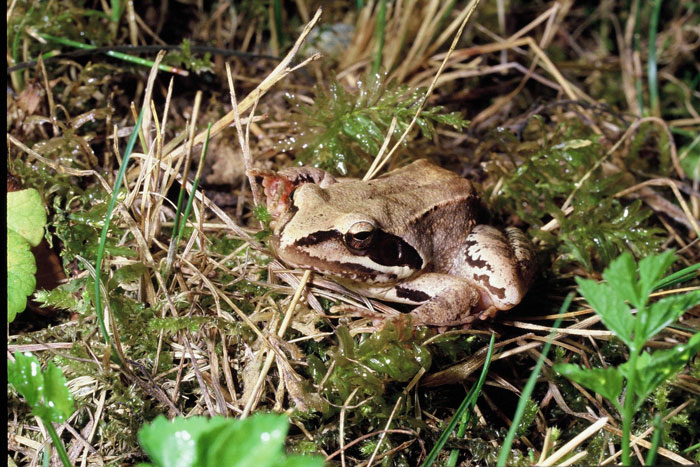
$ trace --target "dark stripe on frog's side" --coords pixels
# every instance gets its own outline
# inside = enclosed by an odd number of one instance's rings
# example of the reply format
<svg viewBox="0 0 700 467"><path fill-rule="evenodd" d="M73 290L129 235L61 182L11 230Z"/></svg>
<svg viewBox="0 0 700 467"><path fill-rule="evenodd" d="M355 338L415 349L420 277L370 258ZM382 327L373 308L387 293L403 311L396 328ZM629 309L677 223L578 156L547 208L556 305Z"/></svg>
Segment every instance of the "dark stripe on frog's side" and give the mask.
<svg viewBox="0 0 700 467"><path fill-rule="evenodd" d="M478 283L486 286L489 291L495 296L501 299L505 299L505 288L494 287L490 283L488 275L481 275L473 274L473 278Z"/></svg>
<svg viewBox="0 0 700 467"><path fill-rule="evenodd" d="M472 267L479 269L489 270L487 271L493 272L493 269L489 263L485 260L476 258L471 256L470 249L473 247L478 247L479 245L477 241L471 240L467 240L465 243L467 247L465 250L465 259L467 264Z"/></svg>
<svg viewBox="0 0 700 467"><path fill-rule="evenodd" d="M415 303L421 303L426 301L432 298L427 293L417 290L407 288L400 286L396 286L395 289L397 297L407 299Z"/></svg>
<svg viewBox="0 0 700 467"><path fill-rule="evenodd" d="M353 250L352 253L358 256L366 256L378 264L385 266L407 266L415 270L419 270L423 268L423 260L415 249L397 236L378 230L374 233L371 245L365 250ZM300 239L295 242L300 247L315 245L331 240L344 244L342 234L336 230L330 230L316 232Z"/></svg>
<svg viewBox="0 0 700 467"><path fill-rule="evenodd" d="M486 270L490 272L494 272L493 266L485 260L475 257L475 253L480 249L486 249L490 250L491 254L495 256L506 257L513 257L514 253L512 248L507 242L507 238L499 231L483 231L479 234L494 241L492 244L486 243L483 238L478 242L472 238L465 240L465 259L467 264L475 268ZM476 251L471 249L476 247Z"/></svg>

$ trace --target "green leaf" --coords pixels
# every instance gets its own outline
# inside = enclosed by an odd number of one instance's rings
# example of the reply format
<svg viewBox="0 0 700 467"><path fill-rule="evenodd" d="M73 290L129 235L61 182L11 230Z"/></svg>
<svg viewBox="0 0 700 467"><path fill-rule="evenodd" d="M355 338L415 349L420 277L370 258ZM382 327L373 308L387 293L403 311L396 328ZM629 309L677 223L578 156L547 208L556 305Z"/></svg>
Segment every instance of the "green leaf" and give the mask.
<svg viewBox="0 0 700 467"><path fill-rule="evenodd" d="M22 312L26 307L27 297L34 291L36 284L35 274L37 270L35 259L30 249L29 243L22 237L14 231L8 229L7 235L7 304L8 322L12 322L18 313Z"/></svg>
<svg viewBox="0 0 700 467"><path fill-rule="evenodd" d="M629 252L625 252L617 258L611 262L607 269L603 273L603 277L621 298L630 302L636 307L640 307L642 303L646 300L646 295L640 298L640 292L638 288L636 273L636 265L633 257Z"/></svg>
<svg viewBox="0 0 700 467"><path fill-rule="evenodd" d="M286 416L271 414L259 414L252 417L222 426L219 430L211 431L203 434L199 448L199 452L207 466L225 465L233 467L259 466L261 467L278 465L283 453L283 447L288 428L288 422Z"/></svg>
<svg viewBox="0 0 700 467"><path fill-rule="evenodd" d="M74 400L67 386L67 381L62 371L51 362L50 362L44 372L44 389L43 394L44 400L44 404L37 406L34 412L43 419L58 423L63 423L73 413L74 407Z"/></svg>
<svg viewBox="0 0 700 467"><path fill-rule="evenodd" d="M41 366L37 358L30 353L15 352L15 362L8 360L8 380L27 401L32 408L32 412L43 419L45 423L52 422L62 423L74 412L74 404L72 396L67 387L67 381L61 370L51 362L45 371L41 372Z"/></svg>
<svg viewBox="0 0 700 467"><path fill-rule="evenodd" d="M39 403L41 399L44 380L40 365L37 359L30 353L23 353L15 352L15 361L8 360L8 382L13 385L18 392L26 399L28 404L33 407Z"/></svg>
<svg viewBox="0 0 700 467"><path fill-rule="evenodd" d="M138 437L142 447L156 466L191 467L204 465L203 460L198 457L197 444L203 433L214 430L228 422L224 417L214 417L210 419L198 416L187 418L177 417L172 422L167 420L164 416L160 415L149 424L145 425L139 430Z"/></svg>
<svg viewBox="0 0 700 467"><path fill-rule="evenodd" d="M607 399L617 407L619 411L621 408L617 399L622 394L623 379L622 375L617 368L595 369L585 369L573 364L556 364L553 369L558 373L594 391Z"/></svg>
<svg viewBox="0 0 700 467"><path fill-rule="evenodd" d="M612 331L624 342L629 346L633 344L632 335L632 331L634 328L635 320L628 305L627 306L622 297L608 284L599 284L592 280L586 279L576 278L579 288L580 293L600 316L603 323L608 329Z"/></svg>
<svg viewBox="0 0 700 467"><path fill-rule="evenodd" d="M681 166L689 179L694 179L700 176L700 145L697 136L694 142L683 148L679 148L679 154L686 153L686 157L680 160Z"/></svg>
<svg viewBox="0 0 700 467"><path fill-rule="evenodd" d="M298 455L288 457L284 460L277 464L280 467L324 467L324 462L322 457L318 456Z"/></svg>
<svg viewBox="0 0 700 467"><path fill-rule="evenodd" d="M108 282L108 289L111 290L120 285L131 283L138 281L147 270L147 268L141 263L134 263L122 267L116 270L112 278Z"/></svg>
<svg viewBox="0 0 700 467"><path fill-rule="evenodd" d="M645 400L647 396L665 381L680 371L700 350L700 333L695 333L686 344L680 345L670 349L656 351L651 354L644 352L637 361L637 372L643 386L638 390L639 396L640 404Z"/></svg>
<svg viewBox="0 0 700 467"><path fill-rule="evenodd" d="M644 310L639 312L637 319L640 320L640 326L646 341L654 336L670 324L674 323L685 311L700 303L700 290L695 290L685 293L666 297L652 304Z"/></svg>
<svg viewBox="0 0 700 467"><path fill-rule="evenodd" d="M47 219L46 214L40 194L36 189L28 189L7 193L7 225L8 231L14 231L22 237L33 246L37 246L42 240Z"/></svg>
<svg viewBox="0 0 700 467"><path fill-rule="evenodd" d="M639 262L639 292L645 304L648 297L653 291L656 284L664 275L666 271L675 260L673 252L669 250L657 255L650 255L646 257ZM644 305L635 305L640 308Z"/></svg>
<svg viewBox="0 0 700 467"><path fill-rule="evenodd" d="M152 422L142 427L138 435L141 445L155 466L166 467L174 466L182 467L249 466L263 467L284 466L296 467L304 465L323 466L322 457L296 456L286 458L283 448L288 426L287 416L271 414L257 414L243 420L230 419L222 417L193 417L186 419L178 417L171 422L161 415Z"/></svg>

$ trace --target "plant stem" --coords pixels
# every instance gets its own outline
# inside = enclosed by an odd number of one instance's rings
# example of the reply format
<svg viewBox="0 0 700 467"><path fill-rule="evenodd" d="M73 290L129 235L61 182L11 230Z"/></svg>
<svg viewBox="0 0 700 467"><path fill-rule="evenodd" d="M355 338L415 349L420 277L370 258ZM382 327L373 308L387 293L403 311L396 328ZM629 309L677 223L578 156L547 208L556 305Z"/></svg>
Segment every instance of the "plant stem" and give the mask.
<svg viewBox="0 0 700 467"><path fill-rule="evenodd" d="M113 211L115 207L122 181L124 177L128 163L130 157L143 119L144 111L142 108L126 146L121 166L114 184L112 196L108 205L97 251L95 269L95 309L100 331L103 336L106 345L110 347L110 339L105 326L101 301L101 274L102 262L105 250L106 240Z"/></svg>
<svg viewBox="0 0 700 467"><path fill-rule="evenodd" d="M648 65L648 77L650 105L651 113L657 116L660 114L658 97L658 87L657 68L658 66L656 56L656 40L661 6L662 0L655 0L649 28L649 42Z"/></svg>
<svg viewBox="0 0 700 467"><path fill-rule="evenodd" d="M635 23L633 41L634 42L633 47L635 51L639 54L641 49L640 28L641 14L640 16L641 4L640 0L636 0L633 9L635 12ZM635 72L635 87L637 95L639 111L639 116L644 115L644 106L643 87L641 77Z"/></svg>
<svg viewBox="0 0 700 467"><path fill-rule="evenodd" d="M533 391L539 375L558 329L562 321L562 316L568 309L574 296L574 291L568 294L560 308L557 318L552 326L553 330L550 333L534 368L522 392L511 423L511 426L501 447L496 465L499 467L504 467L508 460L509 453L517 432L518 427L525 412L527 402Z"/></svg>
<svg viewBox="0 0 700 467"><path fill-rule="evenodd" d="M622 465L630 465L630 450L631 426L635 411L637 371L637 362L639 355L641 346L636 341L636 335L635 337L634 348L630 347L630 357L629 364L631 369L626 390L623 412L622 427Z"/></svg>
<svg viewBox="0 0 700 467"><path fill-rule="evenodd" d="M70 461L64 446L52 424L50 421L42 419L47 430L52 440L52 442L64 466L65 467L71 467L72 465Z"/></svg>
<svg viewBox="0 0 700 467"><path fill-rule="evenodd" d="M661 440L661 438L663 427L663 422L662 418L660 414L656 414L654 421L654 430L652 438L652 444L647 454L645 461L645 465L654 465Z"/></svg>

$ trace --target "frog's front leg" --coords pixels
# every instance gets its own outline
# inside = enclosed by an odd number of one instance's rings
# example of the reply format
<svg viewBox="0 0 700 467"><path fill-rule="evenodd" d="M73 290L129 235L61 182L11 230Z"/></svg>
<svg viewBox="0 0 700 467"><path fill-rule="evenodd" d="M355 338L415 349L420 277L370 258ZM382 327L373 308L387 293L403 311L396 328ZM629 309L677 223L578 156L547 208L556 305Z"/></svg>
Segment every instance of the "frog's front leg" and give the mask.
<svg viewBox="0 0 700 467"><path fill-rule="evenodd" d="M478 315L471 312L481 311L480 304L482 300L480 289L474 284L463 278L441 273L425 273L411 280L404 281L387 290L386 296L378 297L395 302L419 305L410 312L413 325L452 326L467 324L471 323Z"/></svg>

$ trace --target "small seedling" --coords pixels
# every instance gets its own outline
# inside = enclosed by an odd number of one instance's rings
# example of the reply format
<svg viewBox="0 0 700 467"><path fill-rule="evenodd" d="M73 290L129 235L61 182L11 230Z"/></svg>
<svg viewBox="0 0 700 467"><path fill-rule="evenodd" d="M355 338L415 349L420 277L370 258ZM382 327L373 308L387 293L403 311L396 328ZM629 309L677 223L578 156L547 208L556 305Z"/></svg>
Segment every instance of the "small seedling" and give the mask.
<svg viewBox="0 0 700 467"><path fill-rule="evenodd" d="M604 325L615 334L629 348L629 360L617 367L587 369L573 364L559 364L554 367L555 371L603 396L618 410L622 419L622 464L630 465L630 436L632 420L649 395L666 380L676 374L700 349L700 333L694 334L687 343L670 349L648 352L644 350L645 343L669 325L673 324L686 310L700 303L700 290L669 296L650 304L649 297L662 281L662 277L674 260L673 252L666 252L659 255L648 256L639 262L638 268L630 253L625 253L611 263L602 275L607 283L598 283L592 280L576 278L580 292L601 318ZM636 316L632 313L632 308L636 308Z"/></svg>
<svg viewBox="0 0 700 467"><path fill-rule="evenodd" d="M8 360L8 382L25 398L32 409L32 413L41 419L48 432L64 466L71 466L70 462L64 446L51 422L63 423L71 416L74 410L73 398L66 385L67 381L62 371L51 362L43 372L37 358L30 353L23 354L18 352L14 356L14 361Z"/></svg>
<svg viewBox="0 0 700 467"><path fill-rule="evenodd" d="M264 467L280 466L285 467L323 467L322 457L295 455L287 456L284 452L283 448L288 428L287 416L274 414L257 414L246 419L232 419L219 416L210 418L198 416L188 418L178 417L169 422L162 414L149 424L142 427L138 434L141 445L153 463L140 466L179 467L249 466Z"/></svg>

